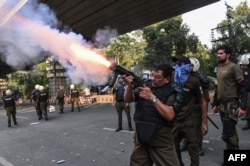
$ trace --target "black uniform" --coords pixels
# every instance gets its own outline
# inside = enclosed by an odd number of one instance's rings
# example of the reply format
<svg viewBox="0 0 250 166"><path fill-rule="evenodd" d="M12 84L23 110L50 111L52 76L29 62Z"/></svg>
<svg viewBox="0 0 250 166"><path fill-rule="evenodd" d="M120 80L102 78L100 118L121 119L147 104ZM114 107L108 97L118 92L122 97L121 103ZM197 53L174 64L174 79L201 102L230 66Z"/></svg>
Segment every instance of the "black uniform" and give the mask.
<svg viewBox="0 0 250 166"><path fill-rule="evenodd" d="M64 113L64 99L65 93L64 89L59 89L57 93L57 98L60 111L60 113Z"/></svg>
<svg viewBox="0 0 250 166"><path fill-rule="evenodd" d="M37 104L39 105L40 109L39 116L39 120L43 119L42 118L42 114L44 115L46 122L48 119L47 111L48 101L48 93L44 91L42 91L38 93L37 100Z"/></svg>
<svg viewBox="0 0 250 166"><path fill-rule="evenodd" d="M129 130L131 131L133 130L131 120L130 108L129 103L125 103L124 100L124 98L125 86L123 82L119 82L113 90L115 104L116 110L118 114L118 128L115 130L118 131L122 130L122 117L123 109L126 114L128 123Z"/></svg>
<svg viewBox="0 0 250 166"><path fill-rule="evenodd" d="M250 129L250 70L249 68L247 69L243 69L243 71L244 79L246 83L245 82L246 88L246 89L248 92L247 107L247 111L245 116L246 117L241 119L246 120L247 120L247 124L241 129L244 130Z"/></svg>
<svg viewBox="0 0 250 166"><path fill-rule="evenodd" d="M80 112L79 97L79 93L77 89L72 89L70 90L71 102L71 112L75 111L74 110L74 104L76 103L78 108L78 112Z"/></svg>
<svg viewBox="0 0 250 166"><path fill-rule="evenodd" d="M154 163L157 165L169 165L178 166L179 164L174 143L174 139L172 133L173 121L169 121L163 118L159 113L152 102L143 99L138 96L138 93L135 92L136 110L135 109L134 119L136 126L134 141L134 146L133 151L130 158L130 166L148 165L152 165ZM161 87L151 87L151 90L158 99L163 103L173 107L175 98L174 90L171 85L172 84L168 84ZM148 83L149 88L151 85L151 83Z"/></svg>
<svg viewBox="0 0 250 166"><path fill-rule="evenodd" d="M7 113L8 121L8 127L11 127L11 116L12 118L15 126L16 124L17 126L16 115L16 109L15 96L13 95L7 95L9 96L5 96L3 99L4 105L4 107Z"/></svg>
<svg viewBox="0 0 250 166"><path fill-rule="evenodd" d="M35 89L34 89L31 94L32 96L32 98L30 98L34 101L35 105L35 108L38 118L42 115L40 115L41 113L40 105L38 104L36 104L38 95L39 94L39 90Z"/></svg>

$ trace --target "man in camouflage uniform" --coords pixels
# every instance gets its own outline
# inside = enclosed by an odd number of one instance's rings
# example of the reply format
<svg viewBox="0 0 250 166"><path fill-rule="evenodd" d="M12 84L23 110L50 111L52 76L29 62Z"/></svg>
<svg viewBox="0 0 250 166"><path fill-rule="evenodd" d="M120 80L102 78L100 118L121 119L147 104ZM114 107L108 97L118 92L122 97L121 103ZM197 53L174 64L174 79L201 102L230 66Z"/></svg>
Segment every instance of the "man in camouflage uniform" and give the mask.
<svg viewBox="0 0 250 166"><path fill-rule="evenodd" d="M217 62L218 60L217 75L218 84L214 95L214 99L212 108L212 112L215 113L219 112L223 126L222 137L223 140L226 144L226 149L231 150L235 150L239 149L239 140L236 128L236 125L239 117L245 116L247 98L247 94L245 84L244 77L242 72L239 66L229 60L232 55L232 49L229 47L224 45L217 48Z"/></svg>

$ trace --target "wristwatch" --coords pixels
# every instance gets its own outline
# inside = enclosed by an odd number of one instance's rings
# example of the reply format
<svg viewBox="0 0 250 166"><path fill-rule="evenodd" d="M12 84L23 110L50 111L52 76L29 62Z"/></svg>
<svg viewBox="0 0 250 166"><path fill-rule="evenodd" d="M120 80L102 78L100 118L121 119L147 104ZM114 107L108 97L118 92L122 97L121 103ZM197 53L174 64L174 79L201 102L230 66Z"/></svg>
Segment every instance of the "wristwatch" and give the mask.
<svg viewBox="0 0 250 166"><path fill-rule="evenodd" d="M158 99L155 97L154 97L151 99L152 103L156 103Z"/></svg>

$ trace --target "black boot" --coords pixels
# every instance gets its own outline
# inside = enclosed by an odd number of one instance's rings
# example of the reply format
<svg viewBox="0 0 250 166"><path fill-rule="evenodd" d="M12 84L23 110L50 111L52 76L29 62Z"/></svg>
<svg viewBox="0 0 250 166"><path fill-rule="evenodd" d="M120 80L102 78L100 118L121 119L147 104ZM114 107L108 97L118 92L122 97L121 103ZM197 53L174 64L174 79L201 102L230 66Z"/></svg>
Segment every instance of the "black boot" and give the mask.
<svg viewBox="0 0 250 166"><path fill-rule="evenodd" d="M246 130L250 129L250 120L248 119L247 118L247 123L242 129L242 130Z"/></svg>
<svg viewBox="0 0 250 166"><path fill-rule="evenodd" d="M133 131L133 129L131 123L129 123L129 131Z"/></svg>
<svg viewBox="0 0 250 166"><path fill-rule="evenodd" d="M118 128L114 131L119 132L121 129L122 131L122 124L120 122L118 125Z"/></svg>
<svg viewBox="0 0 250 166"><path fill-rule="evenodd" d="M198 150L199 152L199 156L203 156L204 154L204 150L203 152L202 146L199 146Z"/></svg>

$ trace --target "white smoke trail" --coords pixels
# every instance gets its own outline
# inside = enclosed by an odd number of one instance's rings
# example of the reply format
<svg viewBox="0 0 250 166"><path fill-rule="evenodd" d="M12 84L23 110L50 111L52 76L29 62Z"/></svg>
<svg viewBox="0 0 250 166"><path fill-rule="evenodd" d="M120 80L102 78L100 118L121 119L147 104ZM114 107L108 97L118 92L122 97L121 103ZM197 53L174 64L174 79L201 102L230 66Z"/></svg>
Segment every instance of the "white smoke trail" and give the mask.
<svg viewBox="0 0 250 166"><path fill-rule="evenodd" d="M56 29L58 22L53 12L45 4L37 3L37 0L29 0L9 21L0 28L0 47L1 59L11 66L17 69L21 69L27 65L36 63L44 59L44 58L41 52L46 51L51 52L67 70L72 82L77 83L84 80L86 84L104 84L107 80L108 68L102 65L83 59L79 60L74 54L70 48L71 44L81 45L82 47L89 48L88 51L82 53L82 56L94 55L92 50L91 52L92 45L85 40L82 35L71 32L65 33ZM99 31L96 35L96 40L100 46L106 45L110 38L117 36L117 31L106 28L106 29ZM0 7L0 19L19 1L17 0L10 0L12 1L7 1Z"/></svg>

